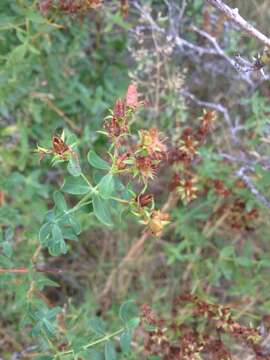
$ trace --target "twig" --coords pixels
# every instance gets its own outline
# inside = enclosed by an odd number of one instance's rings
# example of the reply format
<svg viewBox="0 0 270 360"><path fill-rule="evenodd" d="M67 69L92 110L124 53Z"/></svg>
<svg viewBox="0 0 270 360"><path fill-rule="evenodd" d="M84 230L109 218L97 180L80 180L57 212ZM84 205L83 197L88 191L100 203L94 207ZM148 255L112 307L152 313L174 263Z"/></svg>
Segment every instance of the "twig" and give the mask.
<svg viewBox="0 0 270 360"><path fill-rule="evenodd" d="M242 167L236 172L236 176L238 176L244 182L247 187L256 198L265 206L270 209L270 201L265 198L263 194L261 194L252 181L248 175L246 175L246 173L252 171L252 169L248 167Z"/></svg>
<svg viewBox="0 0 270 360"><path fill-rule="evenodd" d="M221 0L207 0L207 2L217 9L221 11L228 18L235 22L240 28L250 35L256 38L265 45L269 47L270 47L270 38L269 38L249 23L240 15L237 8L233 9L228 6Z"/></svg>
<svg viewBox="0 0 270 360"><path fill-rule="evenodd" d="M174 6L167 0L165 2L168 8L169 16L169 29L165 29L159 26L153 17L148 7L141 5L140 1L133 1L133 5L140 13L142 18L149 26L151 30L163 35L165 37L165 41L169 42L175 45L175 48L179 50L186 55L189 55L189 51L192 53L191 56L192 61L194 61L199 57L206 55L212 55L220 57L236 71L238 75L237 78L240 78L251 86L255 86L248 72L240 72L234 60L229 57L223 50L215 38L214 38L209 34L199 29L193 28L193 30L199 32L201 31L200 35L205 37L207 39L211 46L202 46L193 43L183 38L179 33L179 26L181 21L181 17L177 22L177 12L182 18L183 14L182 12L185 8L185 1L183 2L181 11L176 10L176 6ZM196 56L193 54L196 53ZM132 32L136 32L136 30Z"/></svg>
<svg viewBox="0 0 270 360"><path fill-rule="evenodd" d="M239 70L235 61L228 56L220 46L215 38L211 35L205 31L200 29L195 26L193 26L190 28L201 36L207 39L211 44L216 51L218 55L228 62L231 66L232 67L238 72L241 77L251 85L253 85L253 83L251 79L250 78L248 73L239 72Z"/></svg>

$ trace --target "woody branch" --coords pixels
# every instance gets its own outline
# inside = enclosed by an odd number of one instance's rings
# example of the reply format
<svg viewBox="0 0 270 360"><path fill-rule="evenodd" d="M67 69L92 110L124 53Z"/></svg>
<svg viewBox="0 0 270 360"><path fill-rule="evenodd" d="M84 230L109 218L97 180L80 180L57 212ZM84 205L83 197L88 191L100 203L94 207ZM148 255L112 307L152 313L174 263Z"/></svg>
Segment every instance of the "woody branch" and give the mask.
<svg viewBox="0 0 270 360"><path fill-rule="evenodd" d="M221 0L207 0L207 2L220 11L228 18L233 21L244 31L248 34L256 38L265 45L269 47L270 47L270 38L265 35L257 29L242 17L239 13L238 8L236 8L232 9Z"/></svg>

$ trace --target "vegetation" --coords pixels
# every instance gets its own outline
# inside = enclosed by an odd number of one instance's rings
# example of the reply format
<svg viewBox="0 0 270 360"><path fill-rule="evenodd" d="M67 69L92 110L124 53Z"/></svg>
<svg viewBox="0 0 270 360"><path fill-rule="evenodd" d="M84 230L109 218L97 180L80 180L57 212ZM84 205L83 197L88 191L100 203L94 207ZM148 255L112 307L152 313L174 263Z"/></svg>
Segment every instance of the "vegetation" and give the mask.
<svg viewBox="0 0 270 360"><path fill-rule="evenodd" d="M224 14L221 0L165 1L113 0L29 0L11 1L3 0L0 4L0 282L0 359L91 359L96 360L135 359L164 360L231 359L270 359L269 340L270 329L269 276L270 261L269 230L270 193L269 188L269 54L267 33L270 14L266 0L250 1L246 6L227 0ZM239 14L255 27L246 33L238 18ZM234 23L229 17L237 13Z"/></svg>

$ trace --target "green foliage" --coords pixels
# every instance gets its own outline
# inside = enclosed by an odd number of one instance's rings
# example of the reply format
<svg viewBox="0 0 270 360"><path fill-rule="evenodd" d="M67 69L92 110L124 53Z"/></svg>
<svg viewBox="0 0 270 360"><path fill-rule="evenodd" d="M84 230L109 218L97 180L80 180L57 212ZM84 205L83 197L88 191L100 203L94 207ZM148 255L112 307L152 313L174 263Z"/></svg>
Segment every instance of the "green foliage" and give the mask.
<svg viewBox="0 0 270 360"><path fill-rule="evenodd" d="M170 48L169 37L162 43L163 31L144 35L134 45L134 23L145 24L131 6L129 22L119 10L119 1L104 1L105 5L85 14L68 14L54 11L41 15L37 1L4 1L0 3L0 277L1 300L0 333L3 338L0 358L12 359L17 351L40 360L52 359L135 360L145 358L162 359L143 350L141 319L136 303L149 302L170 318L169 301L179 293L189 291L209 300L224 303L236 300L251 305L239 307L239 316L246 313L259 326L261 313L269 314L269 227L268 210L254 191L245 185L237 183L240 165L247 166L249 180L264 198L269 200L269 106L267 84L258 82L254 88L246 89L240 81L231 80L229 72L209 74L214 56L205 55L202 63L197 56L194 62L188 49ZM231 130L223 120L221 112L203 141L197 136L194 146L195 152L191 162L170 160L174 149L186 151L183 133L186 128L192 129L192 134L198 135L203 110L192 105L181 95L182 88L188 88L206 101L218 101L229 109L238 143L232 141ZM195 44L206 46L185 24L191 24L204 28L205 1L187 2L184 21L180 23L181 36ZM217 38L226 54L233 56L237 47L251 53L252 42L243 43L240 35L229 30L223 37ZM170 23L164 2L148 1L158 25L163 29ZM187 178L196 179L196 196L187 202L183 195L183 181ZM138 86L139 94L131 94L134 104L128 107L125 93L131 78ZM180 178L174 190L169 194L171 179L176 173ZM54 138L63 141L64 151L55 148ZM182 324L187 316L184 309L178 320ZM146 330L151 333L156 331L156 326L150 325ZM169 218L164 211L170 211L172 223L167 227ZM120 108L118 116L115 101L120 98Z"/></svg>

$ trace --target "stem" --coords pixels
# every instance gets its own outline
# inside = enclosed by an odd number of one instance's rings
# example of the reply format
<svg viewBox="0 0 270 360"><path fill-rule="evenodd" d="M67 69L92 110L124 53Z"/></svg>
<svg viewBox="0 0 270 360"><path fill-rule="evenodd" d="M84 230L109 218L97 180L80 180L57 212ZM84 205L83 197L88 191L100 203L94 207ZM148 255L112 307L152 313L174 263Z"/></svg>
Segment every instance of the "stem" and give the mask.
<svg viewBox="0 0 270 360"><path fill-rule="evenodd" d="M270 38L265 35L249 23L238 13L238 9L237 8L233 9L228 6L221 0L207 0L207 2L217 9L221 11L228 18L235 22L240 28L250 35L256 38L265 45L269 47L270 47Z"/></svg>
<svg viewBox="0 0 270 360"><path fill-rule="evenodd" d="M92 191L88 193L74 206L74 207L67 211L63 214L59 215L55 220L59 220L62 216L67 215L71 213L75 212L81 208L82 207L89 203L89 202L85 201L88 200L90 198L91 198L93 191ZM92 190L96 189L92 187Z"/></svg>
<svg viewBox="0 0 270 360"><path fill-rule="evenodd" d="M82 173L81 174L82 178L85 180L91 189L94 189L93 185L92 185L86 176Z"/></svg>
<svg viewBox="0 0 270 360"><path fill-rule="evenodd" d="M111 197L111 199L124 204L129 204L129 201L122 199L114 197Z"/></svg>
<svg viewBox="0 0 270 360"><path fill-rule="evenodd" d="M118 330L97 340L94 341L84 346L83 345L83 350L86 350L92 347L100 344L103 342L107 341L121 333L126 329L122 328ZM73 353L73 350L69 350L56 354L56 356L55 358L71 354Z"/></svg>
<svg viewBox="0 0 270 360"><path fill-rule="evenodd" d="M122 328L118 330L113 333L95 341L84 346L84 350L86 350L105 341L107 341L112 338L121 333L126 329Z"/></svg>
<svg viewBox="0 0 270 360"><path fill-rule="evenodd" d="M45 269L39 268L38 267L36 268L31 269L27 268L14 268L10 269L6 268L0 268L0 273L28 273L32 271L36 272L49 273L61 273L62 271L61 269L53 268L47 268L49 269L43 268Z"/></svg>

